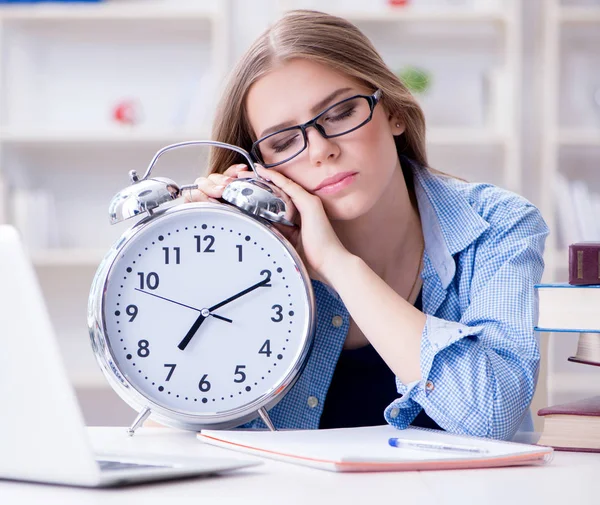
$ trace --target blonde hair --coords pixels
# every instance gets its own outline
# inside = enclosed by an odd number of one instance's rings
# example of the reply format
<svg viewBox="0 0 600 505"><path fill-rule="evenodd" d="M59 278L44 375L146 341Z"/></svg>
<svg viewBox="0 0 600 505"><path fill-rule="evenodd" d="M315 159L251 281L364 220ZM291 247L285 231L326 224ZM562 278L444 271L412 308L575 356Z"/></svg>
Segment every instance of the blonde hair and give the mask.
<svg viewBox="0 0 600 505"><path fill-rule="evenodd" d="M424 167L428 167L425 140L425 119L421 108L404 84L386 65L368 38L354 25L345 19L317 11L305 10L296 10L289 12L263 33L246 52L233 70L216 111L212 134L213 140L234 144L249 151L255 138L247 116L245 102L249 88L275 66L295 58L302 58L325 65L346 75L374 91L378 88L382 90L381 102L387 112L405 124L405 132L395 138L398 153L406 156ZM245 162L244 158L232 151L218 148L212 150L210 160L210 172L222 172L233 164Z"/></svg>

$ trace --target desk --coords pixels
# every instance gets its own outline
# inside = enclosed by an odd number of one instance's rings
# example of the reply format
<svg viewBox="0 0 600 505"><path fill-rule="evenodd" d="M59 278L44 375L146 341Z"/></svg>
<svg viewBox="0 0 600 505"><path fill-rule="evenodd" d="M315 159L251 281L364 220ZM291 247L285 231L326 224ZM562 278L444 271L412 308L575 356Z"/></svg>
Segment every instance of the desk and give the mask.
<svg viewBox="0 0 600 505"><path fill-rule="evenodd" d="M416 503L423 505L518 504L547 504L583 505L600 503L600 454L556 452L553 462L546 466L517 467L491 469L347 474L335 473L264 459L265 464L220 476L150 484L118 489L87 489L5 481L0 481L0 504L42 503L46 505L187 505L243 505L252 504L269 505L374 504L398 503L404 505ZM254 460L250 456L203 444L197 440L194 433L161 428L141 428L132 439L126 436L125 428L88 428L93 446L100 451L158 453L191 456L236 456Z"/></svg>

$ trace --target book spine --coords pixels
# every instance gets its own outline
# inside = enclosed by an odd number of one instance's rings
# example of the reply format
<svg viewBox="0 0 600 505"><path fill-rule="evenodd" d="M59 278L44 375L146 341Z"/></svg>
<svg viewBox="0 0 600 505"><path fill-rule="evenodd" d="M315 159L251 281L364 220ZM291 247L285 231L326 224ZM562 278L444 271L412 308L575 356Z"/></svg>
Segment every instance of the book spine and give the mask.
<svg viewBox="0 0 600 505"><path fill-rule="evenodd" d="M569 247L569 284L574 285L589 285L600 284L600 243L583 243L578 244L571 244Z"/></svg>

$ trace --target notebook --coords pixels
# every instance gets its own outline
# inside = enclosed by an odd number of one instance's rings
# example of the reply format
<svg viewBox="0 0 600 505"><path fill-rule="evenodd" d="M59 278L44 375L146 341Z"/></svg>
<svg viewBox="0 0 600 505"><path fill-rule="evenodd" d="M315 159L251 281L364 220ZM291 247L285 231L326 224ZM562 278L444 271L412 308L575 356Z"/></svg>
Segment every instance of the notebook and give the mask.
<svg viewBox="0 0 600 505"><path fill-rule="evenodd" d="M451 434L443 431L411 427L401 431L388 425L370 427L315 430L288 430L272 432L268 431L244 430L223 431L217 430L203 430L196 436L205 443L254 455L331 471L347 472L401 471L483 468L549 463L553 455L553 448ZM400 441L434 443L447 446L452 445L481 450L477 453L438 449L440 450L392 447L389 443L389 438L396 438Z"/></svg>

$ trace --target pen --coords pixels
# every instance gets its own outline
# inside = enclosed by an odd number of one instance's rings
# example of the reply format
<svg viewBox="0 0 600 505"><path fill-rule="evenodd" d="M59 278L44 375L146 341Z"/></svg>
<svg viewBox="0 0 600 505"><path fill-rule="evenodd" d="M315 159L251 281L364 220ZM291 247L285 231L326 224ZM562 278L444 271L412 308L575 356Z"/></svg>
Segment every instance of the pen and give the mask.
<svg viewBox="0 0 600 505"><path fill-rule="evenodd" d="M388 442L390 446L399 448L420 449L439 451L461 452L474 453L485 453L490 452L486 449L480 448L473 446L462 445L418 440L404 440L396 438L390 438Z"/></svg>

